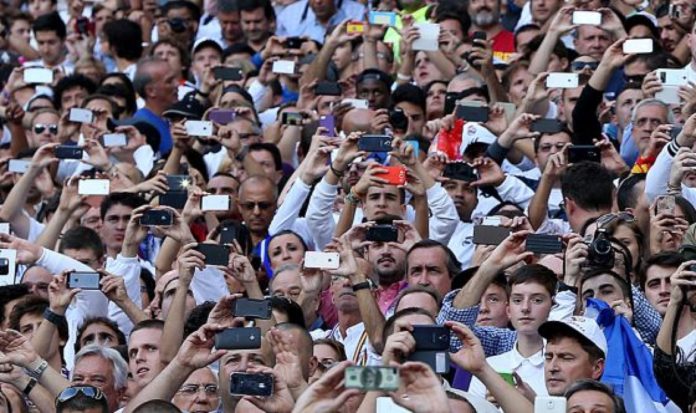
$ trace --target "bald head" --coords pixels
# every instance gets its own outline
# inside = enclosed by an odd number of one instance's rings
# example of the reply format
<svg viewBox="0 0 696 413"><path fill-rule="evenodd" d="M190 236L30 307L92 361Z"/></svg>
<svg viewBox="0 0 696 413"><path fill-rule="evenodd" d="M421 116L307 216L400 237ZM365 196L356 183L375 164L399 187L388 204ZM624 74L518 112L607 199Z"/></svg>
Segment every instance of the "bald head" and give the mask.
<svg viewBox="0 0 696 413"><path fill-rule="evenodd" d="M352 109L344 116L341 127L343 131L348 131L352 132L356 131L369 132L371 127L370 125L373 115L372 111L365 109L359 109L355 108L357 109Z"/></svg>
<svg viewBox="0 0 696 413"><path fill-rule="evenodd" d="M242 182L239 188L239 197L243 199L243 194L247 193L249 189L254 188L252 189L262 191L268 190L272 190L275 199L278 195L277 187L276 183L271 179L265 176L259 175L252 175Z"/></svg>

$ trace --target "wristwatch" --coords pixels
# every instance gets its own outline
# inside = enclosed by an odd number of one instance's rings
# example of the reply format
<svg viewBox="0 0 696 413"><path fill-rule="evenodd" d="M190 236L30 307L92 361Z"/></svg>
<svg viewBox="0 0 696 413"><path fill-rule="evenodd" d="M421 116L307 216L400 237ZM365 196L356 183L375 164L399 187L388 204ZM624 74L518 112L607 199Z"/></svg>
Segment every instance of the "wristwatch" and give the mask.
<svg viewBox="0 0 696 413"><path fill-rule="evenodd" d="M353 291L356 292L363 289L367 289L371 290L376 289L376 286L372 280L368 278L367 280L353 285L352 288Z"/></svg>
<svg viewBox="0 0 696 413"><path fill-rule="evenodd" d="M64 316L57 314L50 310L50 308L46 308L43 314L43 318L58 327L59 327L66 322L66 320L65 316Z"/></svg>
<svg viewBox="0 0 696 413"><path fill-rule="evenodd" d="M22 391L23 394L28 397L31 392L38 382L36 378L31 377L30 376L29 381L25 387Z"/></svg>

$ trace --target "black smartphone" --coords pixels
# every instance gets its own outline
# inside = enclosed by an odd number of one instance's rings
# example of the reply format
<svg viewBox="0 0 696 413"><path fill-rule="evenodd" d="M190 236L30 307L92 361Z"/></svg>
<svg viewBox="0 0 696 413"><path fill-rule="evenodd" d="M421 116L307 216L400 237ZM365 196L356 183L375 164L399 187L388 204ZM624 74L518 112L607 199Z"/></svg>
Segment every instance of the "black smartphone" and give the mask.
<svg viewBox="0 0 696 413"><path fill-rule="evenodd" d="M398 230L393 225L383 224L379 224L373 226L368 229L366 236L366 241L383 242L398 242Z"/></svg>
<svg viewBox="0 0 696 413"><path fill-rule="evenodd" d="M260 328L256 327L242 327L238 328L228 328L223 330L215 335L214 342L216 349L234 350L245 349L256 349L261 348L261 340L262 336Z"/></svg>
<svg viewBox="0 0 696 413"><path fill-rule="evenodd" d="M475 181L479 179L477 171L473 167L467 163L463 162L453 162L446 164L443 172L443 176L450 179L458 180L467 182L471 182Z"/></svg>
<svg viewBox="0 0 696 413"><path fill-rule="evenodd" d="M531 132L548 133L553 134L563 131L563 124L556 119L548 118L541 118L543 119L538 119L532 122L531 127Z"/></svg>
<svg viewBox="0 0 696 413"><path fill-rule="evenodd" d="M392 137L387 135L364 135L359 138L358 143L358 148L360 151L373 152L392 152Z"/></svg>
<svg viewBox="0 0 696 413"><path fill-rule="evenodd" d="M326 81L322 81L317 83L314 90L316 95L341 96L342 90L340 84L336 82Z"/></svg>
<svg viewBox="0 0 696 413"><path fill-rule="evenodd" d="M411 333L416 343L416 351L429 350L448 350L450 345L450 330L444 326L434 325L413 325L413 329Z"/></svg>
<svg viewBox="0 0 696 413"><path fill-rule="evenodd" d="M215 79L226 81L238 81L243 80L244 76L241 68L235 67L229 67L219 66L213 68L213 72Z"/></svg>
<svg viewBox="0 0 696 413"><path fill-rule="evenodd" d="M302 113L296 112L283 112L281 116L281 124L288 125L301 126L303 118Z"/></svg>
<svg viewBox="0 0 696 413"><path fill-rule="evenodd" d="M301 48L303 43L306 40L300 37L287 37L285 41L285 47L289 49L297 49Z"/></svg>
<svg viewBox="0 0 696 413"><path fill-rule="evenodd" d="M257 373L235 372L231 374L230 381L230 394L235 395L239 395L263 397L268 397L272 395L274 391L274 379L272 374L266 373Z"/></svg>
<svg viewBox="0 0 696 413"><path fill-rule="evenodd" d="M671 129L670 130L670 136L672 139L674 141L681 132L683 128L682 126L672 125Z"/></svg>
<svg viewBox="0 0 696 413"><path fill-rule="evenodd" d="M259 299L239 298L235 300L234 317L242 317L264 319L270 319L272 314L270 301L266 299Z"/></svg>
<svg viewBox="0 0 696 413"><path fill-rule="evenodd" d="M473 229L473 236L472 243L479 245L498 245L504 241L510 234L510 229L505 227L485 225L475 225Z"/></svg>
<svg viewBox="0 0 696 413"><path fill-rule="evenodd" d="M409 122L408 118L404 112L401 108L395 107L394 109L390 110L389 115L389 122L395 130L404 131L408 129Z"/></svg>
<svg viewBox="0 0 696 413"><path fill-rule="evenodd" d="M205 257L204 261L206 265L212 265L227 266L229 261L230 248L224 245L214 244L198 243L194 250L201 252Z"/></svg>
<svg viewBox="0 0 696 413"><path fill-rule="evenodd" d="M252 248L251 236L247 227L243 224L233 221L224 222L220 228L220 236L219 243L222 245L233 244L236 239L242 249L242 252L245 256Z"/></svg>
<svg viewBox="0 0 696 413"><path fill-rule="evenodd" d="M484 40L484 42L487 38L487 36L486 32L482 31L477 31L473 33L472 37L472 41L477 40Z"/></svg>
<svg viewBox="0 0 696 413"><path fill-rule="evenodd" d="M469 122L477 122L484 123L488 121L489 117L489 108L484 106L466 106L458 105L455 111L455 118L465 120Z"/></svg>
<svg viewBox="0 0 696 413"><path fill-rule="evenodd" d="M85 290L100 290L100 281L101 275L97 272L87 272L73 271L68 274L67 287L71 289L79 288Z"/></svg>
<svg viewBox="0 0 696 413"><path fill-rule="evenodd" d="M56 158L61 159L83 159L83 148L81 147L69 145L59 145L54 150L54 154Z"/></svg>
<svg viewBox="0 0 696 413"><path fill-rule="evenodd" d="M454 112L457 102L457 101L461 99L461 93L457 92L447 92L445 95L444 113L447 115L451 114Z"/></svg>
<svg viewBox="0 0 696 413"><path fill-rule="evenodd" d="M168 206L177 209L183 209L187 201L187 193L180 191L176 191L172 192L169 192L159 195L159 205L164 206Z"/></svg>
<svg viewBox="0 0 696 413"><path fill-rule="evenodd" d="M140 225L147 226L165 226L173 224L173 215L171 211L166 209L152 209L145 211L140 219Z"/></svg>
<svg viewBox="0 0 696 413"><path fill-rule="evenodd" d="M413 361L425 363L429 366L438 374L447 374L450 370L450 356L448 350L433 351L429 351L415 351L408 356L408 361Z"/></svg>
<svg viewBox="0 0 696 413"><path fill-rule="evenodd" d="M598 148L592 145L575 145L568 148L567 159L569 164L577 163L583 161L601 162L601 158L600 153Z"/></svg>
<svg viewBox="0 0 696 413"><path fill-rule="evenodd" d="M553 254L562 252L563 248L562 238L560 236L541 234L531 234L527 236L526 243L526 250L538 254Z"/></svg>
<svg viewBox="0 0 696 413"><path fill-rule="evenodd" d="M176 33L182 33L186 31L186 26L185 21L183 18L175 17L176 18L169 19L168 22L172 31Z"/></svg>
<svg viewBox="0 0 696 413"><path fill-rule="evenodd" d="M167 175L166 177L168 188L169 186L169 192L173 192L186 191L191 181L190 177L187 175Z"/></svg>

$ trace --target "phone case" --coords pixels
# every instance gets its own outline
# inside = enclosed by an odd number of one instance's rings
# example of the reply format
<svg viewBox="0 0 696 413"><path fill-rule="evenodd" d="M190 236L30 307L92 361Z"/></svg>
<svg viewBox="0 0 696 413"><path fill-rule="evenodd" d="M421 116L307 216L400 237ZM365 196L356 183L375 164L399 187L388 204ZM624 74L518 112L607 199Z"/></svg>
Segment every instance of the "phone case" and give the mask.
<svg viewBox="0 0 696 413"><path fill-rule="evenodd" d="M310 251L306 251L304 259L304 267L307 268L332 269L335 269L339 268L340 262L340 256L338 253L328 252Z"/></svg>
<svg viewBox="0 0 696 413"><path fill-rule="evenodd" d="M41 67L25 68L23 78L24 82L28 84L52 84L54 80L53 73L51 69Z"/></svg>
<svg viewBox="0 0 696 413"><path fill-rule="evenodd" d="M385 135L364 135L358 139L358 148L360 151L373 152L392 152L392 137Z"/></svg>
<svg viewBox="0 0 696 413"><path fill-rule="evenodd" d="M272 68L272 72L282 74L295 74L295 64L293 61L281 60L273 62Z"/></svg>
<svg viewBox="0 0 696 413"><path fill-rule="evenodd" d="M54 148L54 155L59 159L83 159L83 148L75 146L66 145L62 145Z"/></svg>
<svg viewBox="0 0 696 413"><path fill-rule="evenodd" d="M482 225L475 225L473 231L473 243L479 245L497 245L503 242L510 234L510 229L505 227Z"/></svg>
<svg viewBox="0 0 696 413"><path fill-rule="evenodd" d="M457 119L461 119L465 120L469 122L477 122L484 123L488 121L489 117L489 111L488 107L477 107L458 105L455 112L455 116Z"/></svg>
<svg viewBox="0 0 696 413"><path fill-rule="evenodd" d="M450 345L450 330L445 327L436 325L413 325L412 335L416 343L416 351L433 350L448 350Z"/></svg>
<svg viewBox="0 0 696 413"><path fill-rule="evenodd" d="M593 25L600 26L602 21L602 16L600 12L588 11L574 11L572 15L572 25Z"/></svg>
<svg viewBox="0 0 696 413"><path fill-rule="evenodd" d="M654 46L653 39L649 38L641 38L639 39L628 39L624 42L623 47L623 52L627 54L648 54L653 52Z"/></svg>
<svg viewBox="0 0 696 413"><path fill-rule="evenodd" d="M242 71L240 68L226 67L214 67L213 70L214 77L221 80L226 81L239 81L243 79Z"/></svg>
<svg viewBox="0 0 696 413"><path fill-rule="evenodd" d="M19 159L10 159L8 163L8 171L10 172L24 174L28 169L30 165L30 161Z"/></svg>
<svg viewBox="0 0 696 413"><path fill-rule="evenodd" d="M169 206L176 209L183 209L186 203L187 199L187 192L176 191L174 192L168 192L159 196L159 205L164 206Z"/></svg>
<svg viewBox="0 0 696 413"><path fill-rule="evenodd" d="M264 373L256 373L234 372L230 378L230 393L233 395L242 395L263 397L267 397L272 395L274 391L274 379L272 374Z"/></svg>
<svg viewBox="0 0 696 413"><path fill-rule="evenodd" d="M478 175L475 169L468 164L463 162L452 162L446 164L443 172L443 176L447 178L468 182L472 182L478 180Z"/></svg>
<svg viewBox="0 0 696 413"><path fill-rule="evenodd" d="M366 241L383 242L398 242L398 230L394 226L390 225L374 225L368 229L366 236Z"/></svg>
<svg viewBox="0 0 696 413"><path fill-rule="evenodd" d="M71 289L78 288L85 290L99 290L100 288L99 282L101 277L100 273L94 272L82 272L74 271L68 274L67 287Z"/></svg>
<svg viewBox="0 0 696 413"><path fill-rule="evenodd" d="M16 271L16 259L17 251L13 249L0 249L0 286L7 285L14 285L16 280L15 281Z"/></svg>
<svg viewBox="0 0 696 413"><path fill-rule="evenodd" d="M532 122L531 129L533 132L548 133L557 133L562 131L563 127L562 123L555 119L551 119L545 118L547 119L538 119Z"/></svg>
<svg viewBox="0 0 696 413"><path fill-rule="evenodd" d="M392 12L384 11L370 11L368 15L368 19L370 23L376 25L395 26L397 21L396 17L396 13Z"/></svg>
<svg viewBox="0 0 696 413"><path fill-rule="evenodd" d="M69 114L69 121L73 122L86 123L91 123L93 120L93 113L91 110L79 108L71 108Z"/></svg>
<svg viewBox="0 0 696 413"><path fill-rule="evenodd" d="M212 110L208 113L208 119L211 121L223 126L233 122L236 116L236 112L231 109L218 109Z"/></svg>
<svg viewBox="0 0 696 413"><path fill-rule="evenodd" d="M566 408L567 401L564 397L548 396L537 396L534 401L534 413L566 413Z"/></svg>
<svg viewBox="0 0 696 413"><path fill-rule="evenodd" d="M448 349L443 351L415 351L408 356L408 361L415 361L424 363L430 366L437 374L447 374L450 370L450 358Z"/></svg>
<svg viewBox="0 0 696 413"><path fill-rule="evenodd" d="M161 226L172 225L173 221L173 216L170 210L163 209L154 209L145 211L140 219L140 224L144 226Z"/></svg>
<svg viewBox="0 0 696 413"><path fill-rule="evenodd" d="M562 252L563 248L562 238L559 236L540 234L530 234L526 240L526 251L534 252L536 254L553 254Z"/></svg>
<svg viewBox="0 0 696 413"><path fill-rule="evenodd" d="M205 265L214 265L225 266L228 264L230 251L229 247L223 245L213 244L208 244L200 243L194 249L204 254L205 258Z"/></svg>
<svg viewBox="0 0 696 413"><path fill-rule="evenodd" d="M261 347L261 338L262 336L260 328L256 327L244 327L242 328L228 328L215 335L214 341L216 349L236 350L243 349L257 349Z"/></svg>
<svg viewBox="0 0 696 413"><path fill-rule="evenodd" d="M108 195L110 187L110 181L107 179L83 179L78 182L78 194L83 195Z"/></svg>
<svg viewBox="0 0 696 413"><path fill-rule="evenodd" d="M111 134L106 134L102 136L102 143L104 147L118 147L127 145L127 138L126 134L120 133L109 133Z"/></svg>
<svg viewBox="0 0 696 413"><path fill-rule="evenodd" d="M318 95L339 96L342 94L342 90L339 84L335 82L326 81L322 81L317 84L315 88L315 94Z"/></svg>
<svg viewBox="0 0 696 413"><path fill-rule="evenodd" d="M231 201L230 197L227 195L205 195L201 197L201 211L227 211L230 209Z"/></svg>
<svg viewBox="0 0 696 413"><path fill-rule="evenodd" d="M375 173L375 176L383 179L387 180L389 184L394 185L405 185L407 176L406 175L406 170L404 167L396 166L386 166L381 168L388 170L384 173Z"/></svg>
<svg viewBox="0 0 696 413"><path fill-rule="evenodd" d="M546 86L549 88L575 88L579 86L579 78L577 73L553 72L548 74L546 81Z"/></svg>
<svg viewBox="0 0 696 413"><path fill-rule="evenodd" d="M246 226L237 222L231 222L223 225L220 230L220 244L224 245L233 244L236 239L243 251L251 251L251 241L250 234Z"/></svg>
<svg viewBox="0 0 696 413"><path fill-rule="evenodd" d="M297 126L301 125L303 117L301 113L295 112L283 112L281 118L281 123L285 125L293 125Z"/></svg>
<svg viewBox="0 0 696 413"><path fill-rule="evenodd" d="M583 161L600 162L601 158L598 148L592 145L579 145L575 146L568 147L568 160L567 158L569 164L577 163Z"/></svg>
<svg viewBox="0 0 696 413"><path fill-rule="evenodd" d="M212 122L208 121L186 121L185 124L187 134L191 136L195 136L208 137L213 135L213 127Z"/></svg>
<svg viewBox="0 0 696 413"><path fill-rule="evenodd" d="M234 317L242 317L264 319L271 319L272 311L270 301L266 299L260 299L239 298L235 300Z"/></svg>
<svg viewBox="0 0 696 413"><path fill-rule="evenodd" d="M167 192L172 192L187 191L187 188L190 182L190 177L187 175L166 175L167 184L170 190Z"/></svg>
<svg viewBox="0 0 696 413"><path fill-rule="evenodd" d="M335 136L335 119L333 115L328 115L324 116L321 116L319 120L319 126L324 128L328 131L325 136L329 136L331 137Z"/></svg>

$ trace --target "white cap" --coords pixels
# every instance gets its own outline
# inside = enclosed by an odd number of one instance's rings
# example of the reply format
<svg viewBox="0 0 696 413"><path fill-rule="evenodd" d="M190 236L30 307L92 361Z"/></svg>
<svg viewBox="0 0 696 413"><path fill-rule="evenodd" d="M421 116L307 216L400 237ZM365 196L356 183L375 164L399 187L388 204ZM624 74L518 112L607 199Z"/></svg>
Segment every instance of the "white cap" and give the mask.
<svg viewBox="0 0 696 413"><path fill-rule="evenodd" d="M473 408L476 413L498 413L499 411L494 405L485 399L481 397L465 391L450 386L446 386L445 391L456 395L466 400Z"/></svg>
<svg viewBox="0 0 696 413"><path fill-rule="evenodd" d="M221 44L217 41L211 38L204 37L195 41L192 51L192 55L196 53L199 48L206 46L211 46L215 48L222 54L223 52L223 48Z"/></svg>
<svg viewBox="0 0 696 413"><path fill-rule="evenodd" d="M584 337L599 348L603 352L606 358L608 350L607 341L601 329L594 319L581 316L574 316L558 321L548 321L542 324L538 330L541 336L548 339L549 337L554 336L563 331L568 332L574 335L579 334Z"/></svg>

